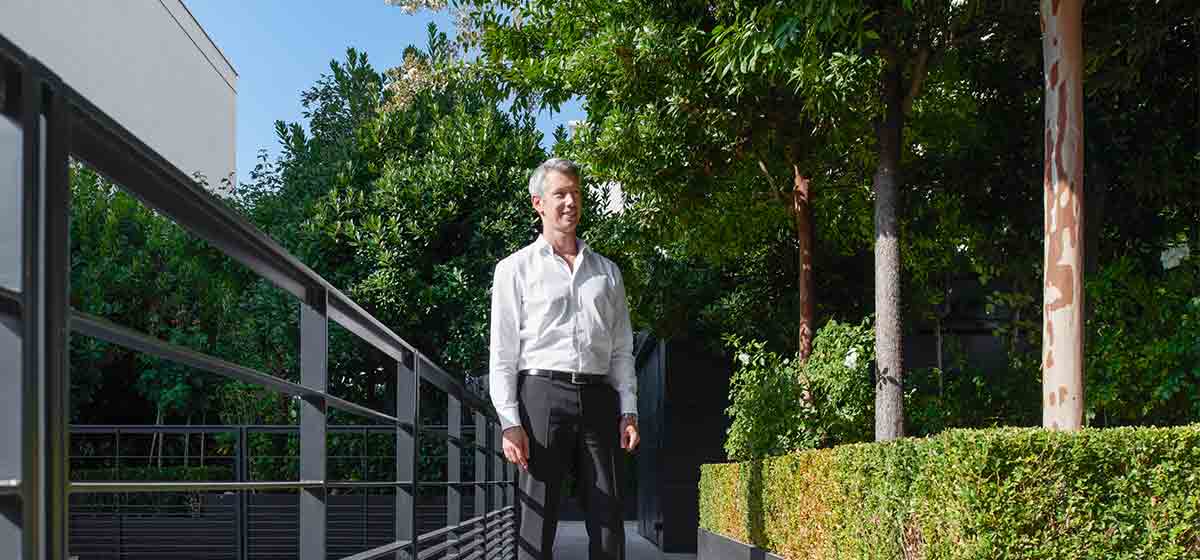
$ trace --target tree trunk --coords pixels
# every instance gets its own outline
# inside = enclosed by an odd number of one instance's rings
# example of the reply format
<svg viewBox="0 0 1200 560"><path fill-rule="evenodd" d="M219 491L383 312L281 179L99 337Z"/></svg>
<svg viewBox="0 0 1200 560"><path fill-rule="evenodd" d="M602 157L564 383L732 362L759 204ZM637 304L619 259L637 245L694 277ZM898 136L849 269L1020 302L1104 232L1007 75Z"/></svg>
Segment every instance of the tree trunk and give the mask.
<svg viewBox="0 0 1200 560"><path fill-rule="evenodd" d="M876 126L878 149L878 167L874 178L875 274L874 298L876 319L875 332L875 344L877 368L876 389L875 433L877 441L890 441L904 436L900 307L900 269L898 209L898 199L904 95L901 86L902 65L890 60L882 78L881 91L885 111L883 118Z"/></svg>
<svg viewBox="0 0 1200 560"><path fill-rule="evenodd" d="M1040 4L1046 93L1044 102L1045 114L1044 204L1045 210L1043 360L1043 426L1050 429L1077 430L1082 426L1084 404L1083 367L1084 320L1083 291L1084 249L1083 244L1083 202L1082 23L1082 0L1042 0Z"/></svg>
<svg viewBox="0 0 1200 560"><path fill-rule="evenodd" d="M793 166L793 177L794 183L792 211L798 244L798 290L799 306L798 355L800 362L806 361L811 353L815 327L814 321L815 309L814 287L812 266L813 262L813 231L810 180L802 175L797 166Z"/></svg>

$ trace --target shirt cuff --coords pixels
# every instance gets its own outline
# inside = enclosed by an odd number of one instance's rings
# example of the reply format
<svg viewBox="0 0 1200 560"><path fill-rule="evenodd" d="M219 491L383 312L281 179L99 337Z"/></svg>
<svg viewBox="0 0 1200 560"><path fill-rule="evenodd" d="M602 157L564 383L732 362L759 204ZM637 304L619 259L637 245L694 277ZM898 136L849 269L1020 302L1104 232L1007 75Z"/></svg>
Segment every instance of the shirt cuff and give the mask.
<svg viewBox="0 0 1200 560"><path fill-rule="evenodd" d="M519 405L511 405L513 406L497 407L497 414L501 424L502 430L507 430L508 428L521 426L519 411Z"/></svg>
<svg viewBox="0 0 1200 560"><path fill-rule="evenodd" d="M636 415L638 414L637 405L637 399L636 394L626 394L622 393L620 396L621 406L621 414L631 414Z"/></svg>

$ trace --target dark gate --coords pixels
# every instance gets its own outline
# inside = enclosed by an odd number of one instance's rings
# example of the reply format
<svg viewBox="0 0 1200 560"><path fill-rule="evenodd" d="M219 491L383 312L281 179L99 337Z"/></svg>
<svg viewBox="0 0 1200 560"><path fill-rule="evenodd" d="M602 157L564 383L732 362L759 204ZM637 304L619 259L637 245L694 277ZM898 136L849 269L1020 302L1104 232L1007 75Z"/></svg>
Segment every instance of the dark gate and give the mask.
<svg viewBox="0 0 1200 560"><path fill-rule="evenodd" d="M697 550L699 468L703 464L725 461L723 444L729 421L724 412L727 407L729 378L733 366L728 360L694 341L679 339L660 341L651 338L638 347L639 411L642 415L643 447L639 452L639 533L667 553L689 553Z"/></svg>

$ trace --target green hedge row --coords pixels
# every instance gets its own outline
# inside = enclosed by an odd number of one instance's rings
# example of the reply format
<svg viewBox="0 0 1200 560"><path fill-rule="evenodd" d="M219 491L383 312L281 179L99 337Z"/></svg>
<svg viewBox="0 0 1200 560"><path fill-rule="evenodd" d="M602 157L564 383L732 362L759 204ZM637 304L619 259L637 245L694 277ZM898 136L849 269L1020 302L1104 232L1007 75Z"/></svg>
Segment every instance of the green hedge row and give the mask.
<svg viewBox="0 0 1200 560"><path fill-rule="evenodd" d="M1033 429L954 430L926 439L909 439L883 444L855 444L747 462L703 466L700 487L700 527L764 548L790 559L871 558L973 559L1200 558L1200 425L1176 428L1120 428L1067 433Z"/></svg>

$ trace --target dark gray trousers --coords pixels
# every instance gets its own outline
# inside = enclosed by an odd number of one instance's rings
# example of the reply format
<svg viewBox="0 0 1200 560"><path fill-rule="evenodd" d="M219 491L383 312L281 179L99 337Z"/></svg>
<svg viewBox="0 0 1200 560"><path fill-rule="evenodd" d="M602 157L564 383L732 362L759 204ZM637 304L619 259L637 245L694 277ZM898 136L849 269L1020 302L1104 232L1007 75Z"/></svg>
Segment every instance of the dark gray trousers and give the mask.
<svg viewBox="0 0 1200 560"><path fill-rule="evenodd" d="M606 384L574 385L568 382L521 375L518 386L521 421L530 440L529 471L521 472L518 496L519 560L552 560L564 474L572 471L578 484L579 501L586 517L590 560L624 560L624 538L622 497L622 458L619 440L619 396L615 389Z"/></svg>

